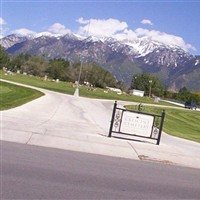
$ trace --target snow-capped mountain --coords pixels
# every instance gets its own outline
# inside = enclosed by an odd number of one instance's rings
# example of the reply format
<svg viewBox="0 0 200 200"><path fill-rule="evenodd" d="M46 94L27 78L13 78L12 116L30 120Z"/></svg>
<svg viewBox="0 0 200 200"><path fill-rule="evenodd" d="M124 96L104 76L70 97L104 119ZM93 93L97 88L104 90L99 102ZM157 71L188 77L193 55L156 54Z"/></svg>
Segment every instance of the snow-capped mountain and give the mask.
<svg viewBox="0 0 200 200"><path fill-rule="evenodd" d="M16 44L27 40L27 38L25 37L17 37L17 36L13 34L11 35L10 35L0 40L0 45L4 47L6 49L7 49L12 46Z"/></svg>
<svg viewBox="0 0 200 200"><path fill-rule="evenodd" d="M196 74L200 75L200 59L198 56L194 56L186 52L182 49L176 46L168 45L147 39L143 40L139 39L133 40L124 40L120 41L110 37L99 38L92 36L86 38L82 38L71 33L63 36L59 35L55 36L46 34L41 34L34 38L28 37L19 37L15 35L11 35L6 37L1 40L0 44L5 48L7 52L13 55L16 55L20 53L28 53L38 55L44 55L48 58L63 58L75 62L82 60L85 62L94 62L113 73L117 79L128 84L129 85L134 74L144 71L152 73L159 76L164 83L169 87L173 89L179 89L184 86L185 86L193 90L200 90L200 85L199 78L194 78ZM190 84L190 82L196 82L196 84Z"/></svg>

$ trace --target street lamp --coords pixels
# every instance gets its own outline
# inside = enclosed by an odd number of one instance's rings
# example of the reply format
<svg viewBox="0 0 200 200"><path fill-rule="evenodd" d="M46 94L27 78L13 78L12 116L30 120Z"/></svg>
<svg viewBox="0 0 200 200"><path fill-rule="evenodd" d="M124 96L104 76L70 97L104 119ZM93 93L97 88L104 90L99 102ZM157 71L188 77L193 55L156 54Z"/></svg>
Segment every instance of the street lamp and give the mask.
<svg viewBox="0 0 200 200"><path fill-rule="evenodd" d="M149 97L151 97L151 88L152 80L149 80Z"/></svg>

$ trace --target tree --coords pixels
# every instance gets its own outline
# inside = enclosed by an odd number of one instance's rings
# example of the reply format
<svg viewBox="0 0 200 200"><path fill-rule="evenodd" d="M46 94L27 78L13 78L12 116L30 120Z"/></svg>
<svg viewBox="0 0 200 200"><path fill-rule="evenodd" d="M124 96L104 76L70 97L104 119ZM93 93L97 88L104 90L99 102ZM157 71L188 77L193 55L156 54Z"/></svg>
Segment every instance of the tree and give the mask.
<svg viewBox="0 0 200 200"><path fill-rule="evenodd" d="M90 83L91 84L96 87L105 88L106 86L115 87L116 87L117 82L116 80L110 72L97 65L94 63L85 63L82 65L82 69L80 79L80 83L82 83L85 81ZM71 74L71 81L77 81L79 76L81 64L79 62L69 69L71 70L70 76Z"/></svg>
<svg viewBox="0 0 200 200"><path fill-rule="evenodd" d="M10 59L9 55L5 52L4 48L0 45L0 69L4 69L2 68L5 67L7 68L9 66L10 60Z"/></svg>
<svg viewBox="0 0 200 200"><path fill-rule="evenodd" d="M162 96L164 91L164 89L163 85L158 77L152 75L148 73L142 72L144 73L134 75L132 79L131 85L130 89L136 89L144 91L146 96L150 94L150 93L155 95L158 96Z"/></svg>
<svg viewBox="0 0 200 200"><path fill-rule="evenodd" d="M32 56L30 54L26 53L20 53L20 54L12 58L10 65L10 70L14 71L15 73L17 70L21 70L22 68L25 64Z"/></svg>
<svg viewBox="0 0 200 200"><path fill-rule="evenodd" d="M191 96L192 96L189 90L185 87L184 87L180 89L177 96L178 99L183 101L187 101L191 100Z"/></svg>
<svg viewBox="0 0 200 200"><path fill-rule="evenodd" d="M70 76L69 67L69 62L64 59L60 58L58 59L54 59L49 61L47 70L46 71L49 76L54 79L59 79L63 81L68 81Z"/></svg>
<svg viewBox="0 0 200 200"><path fill-rule="evenodd" d="M28 57L26 61L25 61L21 67L21 69L22 71L35 76L40 76L40 77L45 75L46 65L47 63L44 57L45 56L39 56L33 55L29 57Z"/></svg>

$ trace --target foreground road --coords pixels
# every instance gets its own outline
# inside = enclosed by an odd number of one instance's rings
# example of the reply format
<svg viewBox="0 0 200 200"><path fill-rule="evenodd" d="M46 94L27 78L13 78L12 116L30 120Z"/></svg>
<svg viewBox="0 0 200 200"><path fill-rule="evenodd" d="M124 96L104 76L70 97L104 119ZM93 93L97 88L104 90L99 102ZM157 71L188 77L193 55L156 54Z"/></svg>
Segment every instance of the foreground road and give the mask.
<svg viewBox="0 0 200 200"><path fill-rule="evenodd" d="M47 147L55 148L73 151L103 155L122 158L126 158L140 160L150 160L152 161L176 165L191 167L200 169L200 143L193 142L186 140L170 136L163 133L161 138L161 142L159 146L151 143L147 143L106 137L108 136L109 129L112 111L114 101L91 99L62 94L37 88L35 88L45 93L45 96L13 109L2 111L0 111L1 120L1 131L0 140L25 144ZM118 105L121 106L128 103L118 101Z"/></svg>
<svg viewBox="0 0 200 200"><path fill-rule="evenodd" d="M157 164L149 162L140 161L90 154L39 147L28 145L5 142L1 141L1 199L90 199L200 199L200 193L199 187L200 183L200 171L197 169L178 167L168 165L164 167L162 164Z"/></svg>

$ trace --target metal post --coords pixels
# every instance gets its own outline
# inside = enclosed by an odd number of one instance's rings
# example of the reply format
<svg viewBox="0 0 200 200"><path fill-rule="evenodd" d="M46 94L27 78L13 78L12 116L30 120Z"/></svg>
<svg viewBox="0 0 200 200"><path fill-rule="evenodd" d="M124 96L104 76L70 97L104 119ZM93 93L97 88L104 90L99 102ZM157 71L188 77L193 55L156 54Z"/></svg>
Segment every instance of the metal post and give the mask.
<svg viewBox="0 0 200 200"><path fill-rule="evenodd" d="M165 111L163 110L161 117L161 119L159 131L157 142L157 145L161 144L160 143L161 136L164 122L165 115Z"/></svg>
<svg viewBox="0 0 200 200"><path fill-rule="evenodd" d="M112 130L115 116L116 109L117 105L117 101L115 101L113 108L112 116L111 121L109 133L108 137L111 137L112 133Z"/></svg>
<svg viewBox="0 0 200 200"><path fill-rule="evenodd" d="M78 78L78 85L77 85L79 89L80 80L83 66L83 61L81 59L81 64Z"/></svg>
<svg viewBox="0 0 200 200"><path fill-rule="evenodd" d="M149 85L150 83L149 90L149 97L151 97L151 88L152 80L149 80Z"/></svg>
<svg viewBox="0 0 200 200"><path fill-rule="evenodd" d="M74 96L79 97L79 89L80 81L82 70L83 65L83 61L81 61L81 64L78 78L77 86L75 91Z"/></svg>

